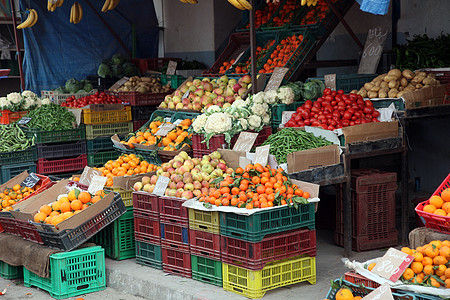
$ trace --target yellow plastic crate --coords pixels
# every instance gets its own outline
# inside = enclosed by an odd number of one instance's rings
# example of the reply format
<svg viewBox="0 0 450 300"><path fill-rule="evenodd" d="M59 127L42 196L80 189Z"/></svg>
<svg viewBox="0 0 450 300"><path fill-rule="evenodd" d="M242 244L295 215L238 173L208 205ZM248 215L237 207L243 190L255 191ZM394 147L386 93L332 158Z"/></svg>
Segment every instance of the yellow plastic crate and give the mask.
<svg viewBox="0 0 450 300"><path fill-rule="evenodd" d="M262 270L254 271L223 263L222 262L223 278L223 289L229 291L254 299L263 297L265 293L269 290L297 283L307 281L311 284L316 284L316 264L315 257L303 256L276 261L266 265Z"/></svg>
<svg viewBox="0 0 450 300"><path fill-rule="evenodd" d="M214 234L220 234L220 220L218 211L205 211L193 209L189 208L189 228L191 229L203 231L210 232Z"/></svg>
<svg viewBox="0 0 450 300"><path fill-rule="evenodd" d="M132 112L130 106L125 106L124 108L119 110L115 110L95 111L91 109L83 109L83 123L92 125L99 124L105 124L116 123L127 122L132 121Z"/></svg>
<svg viewBox="0 0 450 300"><path fill-rule="evenodd" d="M133 201L132 196L133 190L126 190L122 188L118 187L105 187L105 189L111 191L119 193L126 207L134 206L133 205Z"/></svg>

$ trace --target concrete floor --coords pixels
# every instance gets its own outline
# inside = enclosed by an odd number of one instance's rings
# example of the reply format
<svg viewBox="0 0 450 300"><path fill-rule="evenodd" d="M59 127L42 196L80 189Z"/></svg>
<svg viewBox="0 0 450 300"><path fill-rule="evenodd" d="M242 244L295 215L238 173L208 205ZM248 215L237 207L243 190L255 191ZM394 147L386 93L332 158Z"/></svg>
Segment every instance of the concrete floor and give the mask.
<svg viewBox="0 0 450 300"><path fill-rule="evenodd" d="M194 280L166 274L162 271L136 264L134 259L119 261L107 259L106 263L107 275L107 290L80 296L86 300L136 300L140 299L169 300L205 300L246 299L242 296L225 291L221 288ZM271 300L290 299L323 300L326 296L330 287L330 280L340 278L347 270L341 261L344 252L342 248L334 244L332 231L318 230L317 237L317 255L316 260L317 282L314 286L306 282L269 291L265 294L264 299ZM7 280L0 278L0 292L4 287L8 288L5 295L0 297L3 300L30 299L36 300L53 299L47 292L33 288L24 287L22 280ZM352 260L363 261L383 255L386 249L358 253L353 251ZM67 299L73 300L77 297Z"/></svg>

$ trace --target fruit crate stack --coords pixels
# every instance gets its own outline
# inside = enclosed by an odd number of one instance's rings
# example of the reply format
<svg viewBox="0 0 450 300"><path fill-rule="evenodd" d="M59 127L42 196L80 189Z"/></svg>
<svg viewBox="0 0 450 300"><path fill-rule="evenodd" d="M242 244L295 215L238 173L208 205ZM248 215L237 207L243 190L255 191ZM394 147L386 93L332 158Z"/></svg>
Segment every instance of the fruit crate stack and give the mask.
<svg viewBox="0 0 450 300"><path fill-rule="evenodd" d="M100 166L107 162L107 161L116 159L118 156L110 137L116 134L122 137L133 131L132 112L132 108L127 105L114 105L109 107L107 106L97 109L83 109L83 122L86 128L87 150L88 156L87 154L88 165L92 167Z"/></svg>
<svg viewBox="0 0 450 300"><path fill-rule="evenodd" d="M24 171L28 171L30 173L37 171L36 163L37 159L37 149L36 145L21 151L5 152L0 152L0 184L5 183L14 177L18 175Z"/></svg>
<svg viewBox="0 0 450 300"><path fill-rule="evenodd" d="M35 141L37 149L37 171L39 174L52 175L58 176L58 175L71 172L76 173L83 169L87 164L87 151L84 126L80 125L79 127L67 130L45 131L38 129L24 129L24 130L28 137L35 137Z"/></svg>
<svg viewBox="0 0 450 300"><path fill-rule="evenodd" d="M397 188L397 174L393 172L386 172L374 169L360 169L358 170L352 170L351 177L352 184L351 189L352 221L352 245L354 251L363 251L384 248L397 245L398 241L395 218L395 192ZM343 188L337 189L336 229L334 236L335 243L341 246L344 244L344 220L343 197Z"/></svg>

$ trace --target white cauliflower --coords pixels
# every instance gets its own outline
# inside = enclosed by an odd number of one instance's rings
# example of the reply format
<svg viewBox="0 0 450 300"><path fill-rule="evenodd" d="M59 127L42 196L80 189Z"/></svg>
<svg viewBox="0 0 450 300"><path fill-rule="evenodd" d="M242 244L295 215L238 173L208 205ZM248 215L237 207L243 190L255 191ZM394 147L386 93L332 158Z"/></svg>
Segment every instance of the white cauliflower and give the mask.
<svg viewBox="0 0 450 300"><path fill-rule="evenodd" d="M240 124L243 130L247 130L248 128L248 121L246 119L242 118L240 119L239 120Z"/></svg>
<svg viewBox="0 0 450 300"><path fill-rule="evenodd" d="M6 97L1 97L0 100L0 108L3 109L7 106L11 104L10 103L7 99Z"/></svg>
<svg viewBox="0 0 450 300"><path fill-rule="evenodd" d="M262 121L264 125L268 125L270 122L270 117L267 113L264 117L263 115Z"/></svg>
<svg viewBox="0 0 450 300"><path fill-rule="evenodd" d="M262 117L263 116L268 113L269 109L269 107L267 103L257 104L258 103L253 103L251 110L253 113L254 114Z"/></svg>
<svg viewBox="0 0 450 300"><path fill-rule="evenodd" d="M37 96L34 92L27 90L22 92L22 97L27 98L36 98Z"/></svg>
<svg viewBox="0 0 450 300"><path fill-rule="evenodd" d="M248 118L249 128L249 129L253 130L261 126L261 122L262 120L260 116L256 115L252 115Z"/></svg>
<svg viewBox="0 0 450 300"><path fill-rule="evenodd" d="M209 113L213 113L220 112L222 111L221 107L220 107L216 105L213 105L209 107L206 112Z"/></svg>
<svg viewBox="0 0 450 300"><path fill-rule="evenodd" d="M13 93L8 94L7 97L8 100L11 101L12 104L16 104L20 102L23 99L20 93L13 92Z"/></svg>
<svg viewBox="0 0 450 300"><path fill-rule="evenodd" d="M193 129L195 133L201 133L205 125L208 118L207 115L203 114L202 114L198 116L197 116L193 122L192 125Z"/></svg>
<svg viewBox="0 0 450 300"><path fill-rule="evenodd" d="M219 134L224 133L232 129L232 121L230 117L227 114L223 113L215 113L211 115L210 115L207 120L204 128L206 133L212 133Z"/></svg>
<svg viewBox="0 0 450 300"><path fill-rule="evenodd" d="M233 107L237 107L237 108L241 107L245 107L247 103L245 103L247 102L241 99L237 99L239 100L235 100L232 105Z"/></svg>
<svg viewBox="0 0 450 300"><path fill-rule="evenodd" d="M36 104L39 108L42 104L42 100L39 98L38 97L35 101L35 106Z"/></svg>
<svg viewBox="0 0 450 300"><path fill-rule="evenodd" d="M264 98L265 100L265 94L264 92L260 92L258 93L254 95L253 94L252 101L254 103L263 103L265 102Z"/></svg>
<svg viewBox="0 0 450 300"><path fill-rule="evenodd" d="M281 103L286 104L291 104L294 102L294 98L295 96L291 88L287 87L281 87L278 91L278 96L277 96Z"/></svg>
<svg viewBox="0 0 450 300"><path fill-rule="evenodd" d="M265 93L265 97L264 98L266 103L270 104L274 104L277 103L277 94L276 90L270 90Z"/></svg>
<svg viewBox="0 0 450 300"><path fill-rule="evenodd" d="M25 98L25 103L24 101L23 108L24 110L28 110L33 104L34 106L34 102L33 100L29 98Z"/></svg>
<svg viewBox="0 0 450 300"><path fill-rule="evenodd" d="M50 99L46 98L44 98L43 100L42 98L41 105L47 105L52 103L52 101Z"/></svg>

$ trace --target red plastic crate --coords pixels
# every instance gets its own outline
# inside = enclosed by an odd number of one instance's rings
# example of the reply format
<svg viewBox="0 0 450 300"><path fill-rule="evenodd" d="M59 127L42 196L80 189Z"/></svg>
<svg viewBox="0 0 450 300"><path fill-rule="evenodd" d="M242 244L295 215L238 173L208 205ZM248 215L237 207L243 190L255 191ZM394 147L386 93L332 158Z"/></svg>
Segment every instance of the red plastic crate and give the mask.
<svg viewBox="0 0 450 300"><path fill-rule="evenodd" d="M425 227L430 228L437 231L445 233L450 234L450 217L445 216L441 216L435 215L431 213L424 212L423 209L425 205L429 204L429 200L420 203L416 206L415 210L425 225ZM450 188L450 173L437 189L432 195L432 196L436 195L440 196L442 192L447 188Z"/></svg>
<svg viewBox="0 0 450 300"><path fill-rule="evenodd" d="M4 124L5 125L10 124L19 120L28 114L28 111L10 112L12 111L6 110L0 110L0 115L1 113L0 120L0 124Z"/></svg>
<svg viewBox="0 0 450 300"><path fill-rule="evenodd" d="M175 248L181 251L189 251L189 230L187 226L181 226L170 223L171 224L160 222L161 232L161 245L167 248Z"/></svg>
<svg viewBox="0 0 450 300"><path fill-rule="evenodd" d="M163 271L169 273L177 275L183 277L192 278L191 259L191 255L189 251L180 251L175 249L162 246L161 248L162 252L163 267Z"/></svg>
<svg viewBox="0 0 450 300"><path fill-rule="evenodd" d="M358 273L351 271L344 273L344 278L345 280L355 284L358 285L363 285L366 287L374 288L378 288L380 285L380 284L363 276L358 274Z"/></svg>
<svg viewBox="0 0 450 300"><path fill-rule="evenodd" d="M159 220L160 216L159 207L159 198L157 195L151 194L144 192L139 192L141 191L137 192L133 192L133 208L135 213L144 213L149 216L155 219Z"/></svg>
<svg viewBox="0 0 450 300"><path fill-rule="evenodd" d="M173 89L168 92L164 93L141 93L133 91L131 92L114 92L108 90L104 92L109 95L113 95L117 97L123 101L128 102L133 106L156 106L160 104L164 99L166 95L172 94L174 90Z"/></svg>
<svg viewBox="0 0 450 300"><path fill-rule="evenodd" d="M373 169L352 170L352 197L351 201L352 205L352 247L354 251L362 251L382 248L397 245L398 241L398 234L396 229L395 208L395 192L397 188L397 174L392 172L385 172ZM343 198L343 189L337 189L336 223L335 238L335 243L341 246L344 244L344 221Z"/></svg>
<svg viewBox="0 0 450 300"><path fill-rule="evenodd" d="M216 135L212 137L209 141L209 148L206 143L202 143L203 139L204 141L204 136L201 134L194 134L192 137L192 147L194 154L194 158L195 156L196 158L195 153L204 153L201 155L207 155L219 149L223 148L223 145L226 145L225 139L225 135Z"/></svg>
<svg viewBox="0 0 450 300"><path fill-rule="evenodd" d="M158 71L162 71L165 65L169 63L170 60L178 62L182 60L179 58L134 58L130 60L133 63L138 67L142 74L144 74L149 70Z"/></svg>
<svg viewBox="0 0 450 300"><path fill-rule="evenodd" d="M147 120L142 120L138 121L133 121L133 131L135 132L137 131L144 125L149 121Z"/></svg>
<svg viewBox="0 0 450 300"><path fill-rule="evenodd" d="M229 61L237 58L240 54L248 49L250 45L250 38L248 32L243 32L241 33L234 33L230 36L229 41L227 46L213 65L210 69L206 70L202 73L203 76L212 77L219 77L223 75L219 73L221 67L225 61Z"/></svg>
<svg viewBox="0 0 450 300"><path fill-rule="evenodd" d="M189 234L190 250L191 254L198 256L205 257L215 260L221 260L221 239L220 235L209 232L189 229Z"/></svg>
<svg viewBox="0 0 450 300"><path fill-rule="evenodd" d="M272 234L267 236L260 242L255 243L225 236L221 236L221 257L223 262L252 270L262 270L266 264L270 262L300 255L306 254L312 257L316 257L316 231L307 229L295 229L285 232Z"/></svg>
<svg viewBox="0 0 450 300"><path fill-rule="evenodd" d="M83 154L78 157L74 158L70 158L53 160L42 159L38 159L37 166L37 172L43 174L67 173L69 172L82 170L87 164L87 155Z"/></svg>
<svg viewBox="0 0 450 300"><path fill-rule="evenodd" d="M135 240L153 244L160 245L161 243L161 237L160 224L159 220L151 217L150 215L133 210L134 220Z"/></svg>
<svg viewBox="0 0 450 300"><path fill-rule="evenodd" d="M182 206L186 199L175 198L162 196L163 197L159 197L159 206L160 218L161 222L169 223L169 224L173 223L182 226L188 227L189 222L188 213L188 209Z"/></svg>
<svg viewBox="0 0 450 300"><path fill-rule="evenodd" d="M21 236L26 240L41 244L45 244L42 238L38 232L36 227L32 224L26 221L16 219L16 224L19 230Z"/></svg>
<svg viewBox="0 0 450 300"><path fill-rule="evenodd" d="M4 232L12 235L21 236L20 230L15 219L11 217L1 217L0 219L0 223L4 230Z"/></svg>

